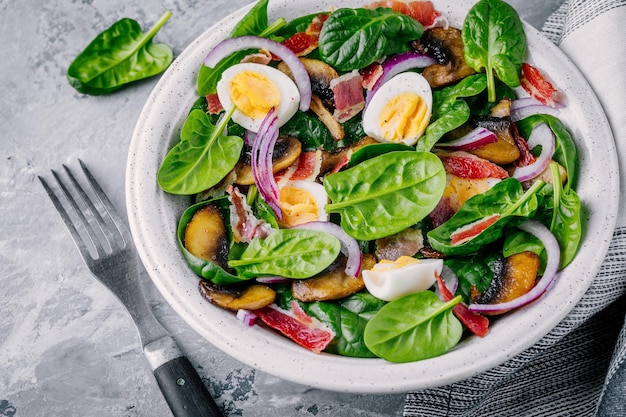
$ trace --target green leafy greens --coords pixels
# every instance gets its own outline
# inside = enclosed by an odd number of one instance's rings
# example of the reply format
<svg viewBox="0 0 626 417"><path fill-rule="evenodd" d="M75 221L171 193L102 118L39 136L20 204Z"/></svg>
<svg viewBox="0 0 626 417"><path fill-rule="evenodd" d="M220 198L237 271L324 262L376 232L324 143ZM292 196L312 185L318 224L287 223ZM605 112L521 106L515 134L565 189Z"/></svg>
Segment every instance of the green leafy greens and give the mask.
<svg viewBox="0 0 626 417"><path fill-rule="evenodd" d="M171 12L167 11L150 31L144 35L138 22L128 18L123 18L101 33L75 58L68 68L66 76L71 86L81 93L93 95L101 95L111 93L132 82L156 75L164 71L172 61L173 53L170 47L164 44L156 44L151 41L155 35L171 16Z"/></svg>

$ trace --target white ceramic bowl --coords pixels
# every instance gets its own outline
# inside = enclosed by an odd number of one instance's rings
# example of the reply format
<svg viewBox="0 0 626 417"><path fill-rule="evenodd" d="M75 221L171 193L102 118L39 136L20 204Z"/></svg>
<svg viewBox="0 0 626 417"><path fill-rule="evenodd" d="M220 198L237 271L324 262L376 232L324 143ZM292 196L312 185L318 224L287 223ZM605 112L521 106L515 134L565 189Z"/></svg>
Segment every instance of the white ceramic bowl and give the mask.
<svg viewBox="0 0 626 417"><path fill-rule="evenodd" d="M209 50L229 33L232 27L248 10L250 6L234 13L205 32L186 48L162 77L149 98L139 118L132 140L128 158L126 192L128 214L133 236L142 261L157 288L182 318L210 343L244 363L284 379L318 388L339 391L378 393L400 392L442 385L470 377L500 364L532 345L557 325L577 303L592 282L606 253L614 225L618 202L618 173L613 138L605 116L589 85L563 53L533 28L526 24L529 49L528 61L547 72L568 97L568 104L562 113L562 119L573 133L579 149L581 172L578 191L584 206L585 234L579 253L573 263L561 273L552 287L541 299L496 321L485 338L469 337L451 351L439 357L413 363L395 364L379 359L357 359L328 354L314 354L284 338L259 326L247 329L233 315L206 302L198 293L198 278L188 267L177 247L176 230L178 218L189 203L189 199L168 195L160 190L156 181L157 171L167 152L178 139L179 132L189 108L196 99L196 78L198 69ZM289 18L338 6L338 1L297 2L290 0L270 0L269 12L271 20L281 16ZM456 0L445 2L436 0L435 5L459 28L473 2ZM356 7L364 4L363 0L342 0L341 6Z"/></svg>

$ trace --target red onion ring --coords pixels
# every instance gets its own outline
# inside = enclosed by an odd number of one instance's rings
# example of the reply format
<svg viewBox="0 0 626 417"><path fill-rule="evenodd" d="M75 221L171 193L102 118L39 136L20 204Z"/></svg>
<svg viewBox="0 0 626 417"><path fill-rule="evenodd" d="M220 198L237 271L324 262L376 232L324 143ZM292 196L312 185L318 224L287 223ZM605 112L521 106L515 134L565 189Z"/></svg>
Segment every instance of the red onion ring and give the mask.
<svg viewBox="0 0 626 417"><path fill-rule="evenodd" d="M359 276L361 269L362 257L358 242L354 238L350 236L338 225L331 222L319 221L314 221L302 224L292 227L294 228L298 228L321 231L332 235L339 239L341 246L341 251L347 258L345 270L346 275L353 277Z"/></svg>
<svg viewBox="0 0 626 417"><path fill-rule="evenodd" d="M310 77L305 67L296 55L289 49L285 46L272 40L261 37L253 36L240 36L226 39L219 43L209 52L204 61L204 65L210 68L214 68L222 59L237 51L255 48L268 50L274 55L280 58L288 66L292 73L296 84L300 93L300 109L304 112L309 110L312 94Z"/></svg>
<svg viewBox="0 0 626 417"><path fill-rule="evenodd" d="M536 158L534 162L528 165L519 167L516 168L512 176L520 181L526 181L535 178L545 170L552 159L555 151L555 138L553 132L547 124L541 123L534 128L527 142L530 150L539 145L541 146L541 154Z"/></svg>
<svg viewBox="0 0 626 417"><path fill-rule="evenodd" d="M282 219L282 212L279 203L279 190L273 174L272 165L273 152L278 136L278 121L273 107L262 121L252 146L251 157L251 166L254 180L260 194L272 209L275 213L278 219Z"/></svg>
<svg viewBox="0 0 626 417"><path fill-rule="evenodd" d="M523 119L529 116L537 114L548 114L557 117L560 113L558 109L553 108L549 106L544 105L535 99L530 97L526 97L512 101L511 106L511 120L515 122Z"/></svg>
<svg viewBox="0 0 626 417"><path fill-rule="evenodd" d="M558 242L555 237L546 226L535 220L527 220L518 227L522 230L531 234L538 238L542 242L547 254L547 260L543 275L537 284L529 292L510 301L496 304L469 304L469 311L480 312L496 312L509 310L521 307L534 301L540 297L548 288L554 280L558 271L560 260L560 248Z"/></svg>
<svg viewBox="0 0 626 417"><path fill-rule="evenodd" d="M372 89L366 92L366 107L376 92L383 84L396 75L407 70L418 68L424 68L436 63L436 62L433 58L423 54L420 54L414 51L410 51L392 56L382 63L382 67L383 73L376 81Z"/></svg>
<svg viewBox="0 0 626 417"><path fill-rule="evenodd" d="M441 274L439 274L450 293L455 294L458 287L459 282L457 276L451 268L445 265L444 264ZM438 285L435 285L435 292L440 299L445 302L445 298L441 292Z"/></svg>
<svg viewBox="0 0 626 417"><path fill-rule="evenodd" d="M239 309L236 314L237 319L238 319L247 326L251 327L255 324L258 317L258 316L251 311L243 309Z"/></svg>
<svg viewBox="0 0 626 417"><path fill-rule="evenodd" d="M436 147L455 151L464 150L462 151L472 150L491 143L497 142L497 137L495 133L483 127L478 127L461 137L447 142L437 143Z"/></svg>

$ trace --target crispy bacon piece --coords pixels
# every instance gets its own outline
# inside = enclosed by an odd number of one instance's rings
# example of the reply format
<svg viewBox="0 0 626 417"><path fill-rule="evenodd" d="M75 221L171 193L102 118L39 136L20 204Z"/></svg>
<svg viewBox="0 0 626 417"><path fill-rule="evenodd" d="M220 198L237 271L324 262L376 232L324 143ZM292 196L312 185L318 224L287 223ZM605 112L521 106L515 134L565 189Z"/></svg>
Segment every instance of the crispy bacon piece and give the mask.
<svg viewBox="0 0 626 417"><path fill-rule="evenodd" d="M381 64L377 62L375 62L360 70L361 75L363 80L362 87L368 90L372 89L378 80L383 74L383 68Z"/></svg>
<svg viewBox="0 0 626 417"><path fill-rule="evenodd" d="M230 222L233 233L233 237L236 242L245 242L249 243L253 238L266 238L271 232L271 226L266 222L255 217L250 206L246 203L245 198L236 187L229 186L226 190L232 203L230 210Z"/></svg>
<svg viewBox="0 0 626 417"><path fill-rule="evenodd" d="M448 220L455 214L455 210L451 205L450 197L442 197L439 202L435 208L430 214L430 216L433 228L435 228L446 222Z"/></svg>
<svg viewBox="0 0 626 417"><path fill-rule="evenodd" d="M396 0L385 0L383 1L376 1L364 7L374 9L380 7L390 8L397 12L405 14L420 22L423 26L428 27L433 25L438 17L442 14L435 9L433 3L430 1L415 1L407 3Z"/></svg>
<svg viewBox="0 0 626 417"><path fill-rule="evenodd" d="M320 174L322 163L322 150L317 150L315 151L309 151L301 153L297 161L285 170L274 176L280 187L291 180L309 180L314 181Z"/></svg>
<svg viewBox="0 0 626 417"><path fill-rule="evenodd" d="M494 214L480 220L465 226L454 231L450 236L452 246L459 245L472 239L477 236L500 219L500 214Z"/></svg>
<svg viewBox="0 0 626 417"><path fill-rule="evenodd" d="M269 306L253 311L261 320L265 324L271 328L278 331L298 344L316 353L322 352L328 345L334 337L333 333L321 327L317 327L314 321L308 316L311 321L303 322L302 320L287 314L275 308ZM298 315L305 314L302 310Z"/></svg>
<svg viewBox="0 0 626 417"><path fill-rule="evenodd" d="M256 63L266 65L270 63L272 59L272 56L270 52L266 50L260 50L259 52L247 55L239 63Z"/></svg>
<svg viewBox="0 0 626 417"><path fill-rule="evenodd" d="M283 41L283 45L290 49L295 55L300 56L305 56L307 55L318 47L318 35L311 35L304 32L298 32L287 39Z"/></svg>
<svg viewBox="0 0 626 417"><path fill-rule="evenodd" d="M222 105L217 94L218 93L211 93L206 96L207 104L207 112L210 114L216 114L220 113L224 110Z"/></svg>
<svg viewBox="0 0 626 417"><path fill-rule="evenodd" d="M484 337L489 331L489 322L488 318L477 313L473 312L468 309L467 305L462 302L453 307L453 314L474 334L480 337ZM435 273L439 290L445 302L454 298L454 296L447 287L445 283L438 273Z"/></svg>
<svg viewBox="0 0 626 417"><path fill-rule="evenodd" d="M508 172L498 165L487 160L465 152L460 151L448 153L439 153L438 155L443 163L447 173L453 174L459 177L464 178L476 179L491 178L504 179L509 177Z"/></svg>
<svg viewBox="0 0 626 417"><path fill-rule="evenodd" d="M305 31L305 33L309 34L310 35L319 35L323 26L323 25L328 18L330 14L328 13L321 13L323 14L318 14L309 25Z"/></svg>
<svg viewBox="0 0 626 417"><path fill-rule="evenodd" d="M340 122L344 122L350 119L360 112L365 107L365 102L362 85L362 77L357 70L345 74L331 81L330 86L333 92L334 96L335 111L333 117Z"/></svg>

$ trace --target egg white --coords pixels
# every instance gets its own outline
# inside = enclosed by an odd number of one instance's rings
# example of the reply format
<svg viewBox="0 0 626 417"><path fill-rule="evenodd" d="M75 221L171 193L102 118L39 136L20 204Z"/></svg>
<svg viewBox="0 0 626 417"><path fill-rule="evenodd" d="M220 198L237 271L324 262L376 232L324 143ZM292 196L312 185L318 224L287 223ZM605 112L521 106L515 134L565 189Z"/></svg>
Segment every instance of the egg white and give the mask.
<svg viewBox="0 0 626 417"><path fill-rule="evenodd" d="M443 260L439 259L423 259L406 262L405 256L396 261L379 262L371 270L362 270L362 275L366 288L371 294L380 299L386 301L392 301L405 295L429 289L436 282L435 273L441 274L443 266Z"/></svg>
<svg viewBox="0 0 626 417"><path fill-rule="evenodd" d="M234 76L244 71L248 71L257 73L265 77L276 86L280 94L280 102L276 110L276 114L279 127L283 125L295 114L298 109L300 98L299 90L293 80L284 73L270 66L256 63L242 63L231 66L224 71L220 80L216 86L218 97L224 109L228 110L234 105L229 90L229 85ZM232 116L232 120L250 131L254 132L258 131L264 118L252 118L237 109Z"/></svg>
<svg viewBox="0 0 626 417"><path fill-rule="evenodd" d="M314 218L307 220L310 221L328 221L328 215L324 208L329 199L328 195L322 184L308 180L290 180L280 189L289 188L297 189L303 192L315 202L316 209ZM283 209L283 223L291 220L284 217L287 215L286 210ZM282 208L284 208L282 198L279 202ZM296 223L301 224L307 222L306 221ZM295 226L297 224L291 224L290 226Z"/></svg>
<svg viewBox="0 0 626 417"><path fill-rule="evenodd" d="M381 112L389 102L401 93L414 93L422 98L427 108L427 112L424 118L430 120L432 112L432 90L427 80L420 74L412 72L405 72L395 76L383 84L374 94L371 100L363 112L363 127L366 134L381 142L395 142L391 138L387 137L379 125L379 116ZM411 146L416 144L423 131L418 136L412 137L408 137L399 142Z"/></svg>

